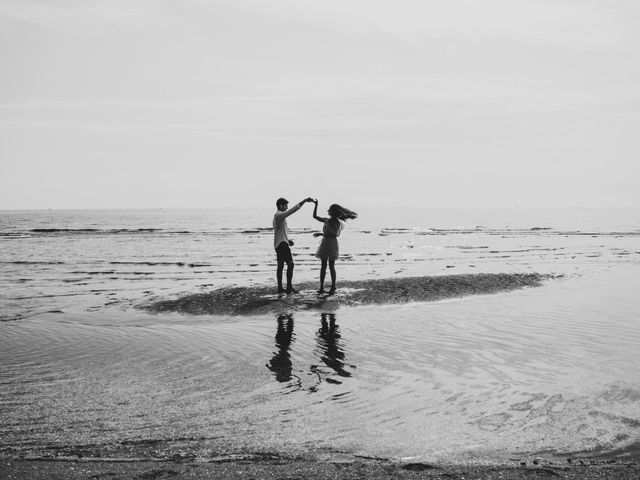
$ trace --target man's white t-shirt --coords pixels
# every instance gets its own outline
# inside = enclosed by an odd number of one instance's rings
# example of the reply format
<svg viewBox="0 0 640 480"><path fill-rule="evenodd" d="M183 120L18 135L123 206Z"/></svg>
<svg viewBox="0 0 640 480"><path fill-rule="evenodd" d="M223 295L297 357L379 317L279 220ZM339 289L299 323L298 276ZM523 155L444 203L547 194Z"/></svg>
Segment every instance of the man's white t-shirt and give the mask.
<svg viewBox="0 0 640 480"><path fill-rule="evenodd" d="M285 242L288 244L289 239L288 236L288 228L286 218L297 211L301 208L301 204L297 204L286 211L277 211L274 215L273 219L274 239L274 248L278 249L277 248L280 243Z"/></svg>

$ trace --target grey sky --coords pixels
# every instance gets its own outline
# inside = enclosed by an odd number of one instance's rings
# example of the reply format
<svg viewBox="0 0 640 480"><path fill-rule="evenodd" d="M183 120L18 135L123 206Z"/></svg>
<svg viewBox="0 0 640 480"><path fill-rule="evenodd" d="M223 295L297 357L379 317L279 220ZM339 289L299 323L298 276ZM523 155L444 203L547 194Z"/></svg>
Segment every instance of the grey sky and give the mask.
<svg viewBox="0 0 640 480"><path fill-rule="evenodd" d="M475 206L640 206L640 2L623 0L456 0L440 1L174 0L0 0L0 208L70 208L270 206L281 194L295 201L312 194L327 202L340 201L355 209L366 205Z"/></svg>

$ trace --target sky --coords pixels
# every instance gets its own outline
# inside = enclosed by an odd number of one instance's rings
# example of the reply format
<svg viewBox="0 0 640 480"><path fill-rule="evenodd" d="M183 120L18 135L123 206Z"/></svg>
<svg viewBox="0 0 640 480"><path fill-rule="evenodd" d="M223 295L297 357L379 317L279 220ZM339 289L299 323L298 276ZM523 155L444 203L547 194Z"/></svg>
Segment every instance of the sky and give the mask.
<svg viewBox="0 0 640 480"><path fill-rule="evenodd" d="M268 0L0 0L0 209L115 208L272 207L280 195L294 202L309 196L355 209L367 207L640 207L640 3L636 0Z"/></svg>

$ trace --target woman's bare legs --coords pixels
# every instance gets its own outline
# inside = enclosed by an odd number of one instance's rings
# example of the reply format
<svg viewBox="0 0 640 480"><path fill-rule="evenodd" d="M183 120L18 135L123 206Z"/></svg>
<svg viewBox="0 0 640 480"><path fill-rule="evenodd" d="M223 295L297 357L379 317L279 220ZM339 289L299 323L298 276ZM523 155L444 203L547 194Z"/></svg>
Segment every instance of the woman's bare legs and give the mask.
<svg viewBox="0 0 640 480"><path fill-rule="evenodd" d="M331 287L329 293L331 295L335 293L336 278L335 261L334 259L329 259L329 267L331 278Z"/></svg>
<svg viewBox="0 0 640 480"><path fill-rule="evenodd" d="M327 264L327 260L325 259L321 259L320 280L320 288L318 292L319 293L324 293L324 283L326 274Z"/></svg>

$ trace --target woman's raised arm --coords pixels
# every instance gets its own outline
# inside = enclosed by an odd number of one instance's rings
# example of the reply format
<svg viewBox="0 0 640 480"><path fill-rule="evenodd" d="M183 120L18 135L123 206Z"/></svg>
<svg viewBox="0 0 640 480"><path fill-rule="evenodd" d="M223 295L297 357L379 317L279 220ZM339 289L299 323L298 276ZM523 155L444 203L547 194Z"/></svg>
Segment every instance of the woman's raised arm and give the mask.
<svg viewBox="0 0 640 480"><path fill-rule="evenodd" d="M318 201L319 200L315 199L313 200L314 204L313 218L319 221L324 223L328 219L321 217L317 216Z"/></svg>

